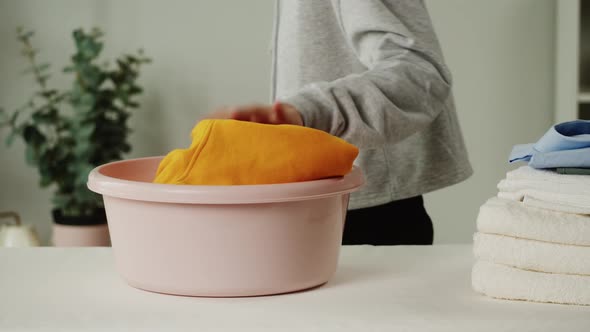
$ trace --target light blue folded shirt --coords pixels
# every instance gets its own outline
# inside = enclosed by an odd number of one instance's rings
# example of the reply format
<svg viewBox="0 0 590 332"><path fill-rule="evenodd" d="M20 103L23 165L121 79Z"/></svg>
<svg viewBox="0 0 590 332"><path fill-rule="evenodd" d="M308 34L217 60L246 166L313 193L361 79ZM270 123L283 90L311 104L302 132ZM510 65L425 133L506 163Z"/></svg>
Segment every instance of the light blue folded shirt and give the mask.
<svg viewBox="0 0 590 332"><path fill-rule="evenodd" d="M590 166L590 120L575 120L558 124L551 127L536 143L515 145L513 148L509 158L509 162L528 161L528 166L536 168L577 167L585 168Z"/></svg>

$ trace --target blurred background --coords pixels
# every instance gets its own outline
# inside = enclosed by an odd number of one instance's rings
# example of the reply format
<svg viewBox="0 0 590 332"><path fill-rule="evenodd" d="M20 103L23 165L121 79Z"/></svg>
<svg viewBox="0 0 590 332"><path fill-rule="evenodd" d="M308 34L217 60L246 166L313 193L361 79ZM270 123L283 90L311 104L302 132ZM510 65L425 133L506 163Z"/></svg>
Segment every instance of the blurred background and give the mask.
<svg viewBox="0 0 590 332"><path fill-rule="evenodd" d="M133 131L130 137L133 151L125 157L163 155L175 148L189 146L191 130L198 116L224 105L270 101L271 35L274 0L245 1L183 0L155 1L136 0L110 1L87 0L19 1L0 0L0 106L10 110L20 106L35 89L32 78L21 73L26 66L16 36L16 27L21 26L36 31L33 41L39 50L39 60L50 63L54 73L47 84L57 87L69 87L72 78L60 73L74 50L71 34L74 29L98 27L105 32L103 57L110 58L142 48L154 62L142 68L139 83L144 89L139 101L141 106L133 112L130 125ZM497 192L496 184L512 166L506 161L513 144L535 142L553 123L586 116L583 82L584 33L590 25L583 20L585 9L580 7L578 1L558 0L432 0L426 2L446 58L454 77L454 90L459 118L475 173L468 181L425 195L427 208L435 224L435 243L471 243L479 206ZM17 210L24 222L34 224L46 244L51 231L51 188L40 189L38 171L25 163L23 142L16 140L12 148L0 143L0 210Z"/></svg>

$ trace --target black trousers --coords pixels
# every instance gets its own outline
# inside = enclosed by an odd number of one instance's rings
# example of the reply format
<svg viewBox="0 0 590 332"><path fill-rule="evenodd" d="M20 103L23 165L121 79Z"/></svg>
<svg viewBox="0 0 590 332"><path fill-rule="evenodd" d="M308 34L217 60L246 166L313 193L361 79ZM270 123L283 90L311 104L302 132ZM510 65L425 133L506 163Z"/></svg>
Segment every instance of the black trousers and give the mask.
<svg viewBox="0 0 590 332"><path fill-rule="evenodd" d="M432 222L424 207L422 195L410 198L396 201L382 205L373 207L351 210L347 211L342 244L345 245L357 245L361 244L378 245L432 245L434 232Z"/></svg>

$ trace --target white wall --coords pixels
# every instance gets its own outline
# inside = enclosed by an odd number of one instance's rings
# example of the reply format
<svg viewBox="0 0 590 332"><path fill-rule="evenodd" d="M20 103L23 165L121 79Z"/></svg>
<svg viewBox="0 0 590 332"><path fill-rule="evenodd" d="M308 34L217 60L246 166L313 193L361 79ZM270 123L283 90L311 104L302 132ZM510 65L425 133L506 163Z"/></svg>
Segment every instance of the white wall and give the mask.
<svg viewBox="0 0 590 332"><path fill-rule="evenodd" d="M141 81L147 90L142 99L143 108L133 117L133 152L129 157L163 154L173 148L188 145L189 133L197 116L225 104L269 101L270 56L269 52L273 0L219 2L215 1L141 1L137 0L115 1L84 0L22 1L0 0L0 105L14 109L31 93L31 79L18 73L26 64L18 55L18 45L14 38L14 28L19 24L37 30L35 42L41 50L41 57L61 69L73 49L69 34L74 28L98 25L106 31L106 56L142 47L155 61L146 68ZM495 192L495 185L509 167L505 161L512 144L532 141L544 132L550 123L553 94L552 88L554 5L552 0L478 0L431 0L428 4L450 67L454 74L458 110L476 175L462 184L427 195L427 206L435 222L437 242L470 242L478 206ZM18 143L10 149L0 144L0 210L18 210L25 222L35 224L46 242L50 231L50 190L38 190L36 170L24 165L23 144ZM56 72L58 86L69 84L69 80Z"/></svg>
<svg viewBox="0 0 590 332"><path fill-rule="evenodd" d="M554 44L554 0L478 0L432 0L427 2L449 66L454 76L454 88L459 116L474 169L473 177L461 184L426 195L426 205L435 223L435 243L470 242L474 230L479 206L487 199L497 193L496 185L508 170L520 165L508 164L507 159L513 144L535 142L548 128L553 120Z"/></svg>

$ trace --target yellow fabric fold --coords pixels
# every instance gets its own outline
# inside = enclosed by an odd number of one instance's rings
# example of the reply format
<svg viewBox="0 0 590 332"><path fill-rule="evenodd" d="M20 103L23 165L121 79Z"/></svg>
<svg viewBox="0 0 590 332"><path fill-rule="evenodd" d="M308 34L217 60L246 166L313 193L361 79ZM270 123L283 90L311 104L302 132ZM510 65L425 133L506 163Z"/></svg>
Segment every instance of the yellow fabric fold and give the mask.
<svg viewBox="0 0 590 332"><path fill-rule="evenodd" d="M158 167L154 182L164 184L221 185L273 184L306 181L342 176L350 172L359 151L357 147L337 137L320 130L299 126L262 124L244 121L219 119L207 119L199 122L191 132L192 143L188 149L176 149L167 154Z"/></svg>

